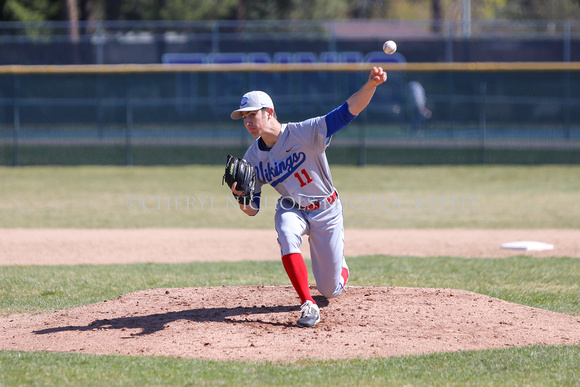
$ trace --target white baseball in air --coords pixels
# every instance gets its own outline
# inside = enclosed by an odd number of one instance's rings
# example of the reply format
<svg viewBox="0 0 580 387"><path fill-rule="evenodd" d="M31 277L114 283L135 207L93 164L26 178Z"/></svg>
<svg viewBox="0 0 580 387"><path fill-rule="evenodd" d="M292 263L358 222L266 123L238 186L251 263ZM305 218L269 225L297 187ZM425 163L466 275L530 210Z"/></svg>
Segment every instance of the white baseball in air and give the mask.
<svg viewBox="0 0 580 387"><path fill-rule="evenodd" d="M397 47L396 43L392 40L387 40L383 45L383 50L385 53L390 55L396 52L397 48Z"/></svg>

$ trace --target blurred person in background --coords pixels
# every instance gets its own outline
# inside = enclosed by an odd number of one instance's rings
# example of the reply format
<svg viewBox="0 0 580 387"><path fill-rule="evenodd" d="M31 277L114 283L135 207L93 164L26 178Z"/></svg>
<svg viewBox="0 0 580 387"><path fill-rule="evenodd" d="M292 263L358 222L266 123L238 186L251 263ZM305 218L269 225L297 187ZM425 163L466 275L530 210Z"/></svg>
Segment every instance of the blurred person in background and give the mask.
<svg viewBox="0 0 580 387"><path fill-rule="evenodd" d="M427 108L426 103L427 102L425 90L421 83L417 80L413 80L408 83L408 96L410 116L410 131L412 135L419 134L422 123L432 117L432 112Z"/></svg>

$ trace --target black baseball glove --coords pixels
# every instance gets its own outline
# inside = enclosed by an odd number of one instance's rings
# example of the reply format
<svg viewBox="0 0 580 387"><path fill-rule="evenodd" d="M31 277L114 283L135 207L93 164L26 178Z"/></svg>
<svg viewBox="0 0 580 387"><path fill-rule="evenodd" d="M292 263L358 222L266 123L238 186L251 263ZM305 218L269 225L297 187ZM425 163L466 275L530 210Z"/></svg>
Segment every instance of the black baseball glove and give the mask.
<svg viewBox="0 0 580 387"><path fill-rule="evenodd" d="M233 195L240 204L249 205L253 198L256 179L256 172L253 166L249 162L244 159L240 159L228 154L226 163L225 172L222 179L222 186L225 181L230 189L235 181L237 184L235 190L244 192L243 195Z"/></svg>

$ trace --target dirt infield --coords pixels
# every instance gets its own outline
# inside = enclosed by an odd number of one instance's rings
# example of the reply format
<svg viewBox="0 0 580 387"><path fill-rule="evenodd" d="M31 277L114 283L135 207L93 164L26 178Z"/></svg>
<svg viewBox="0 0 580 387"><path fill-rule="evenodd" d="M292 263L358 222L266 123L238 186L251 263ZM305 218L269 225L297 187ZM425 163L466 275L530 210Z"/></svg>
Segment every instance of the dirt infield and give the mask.
<svg viewBox="0 0 580 387"><path fill-rule="evenodd" d="M278 260L280 254L274 230L196 229L41 229L3 229L0 233L0 265L47 265L102 264L150 262L168 262L266 260ZM407 229L346 229L345 234L345 256L373 255L416 256L439 256L491 258L525 254L538 257L557 256L580 257L580 230L567 230L553 229L531 230ZM522 240L546 242L555 245L554 250L535 252L500 249L502 243ZM305 256L310 256L305 242L302 250Z"/></svg>
<svg viewBox="0 0 580 387"><path fill-rule="evenodd" d="M37 315L17 315L0 318L0 350L40 350L102 354L153 355L211 359L289 361L306 358L324 359L333 358L374 357L545 344L550 345L580 344L580 318L520 305L462 290L383 287L348 287L347 292L336 299L326 300L313 291L321 308L322 320L314 329L299 329L295 324L299 314L299 301L293 289L287 286L250 286L143 290L91 305ZM27 230L8 229L0 232L0 265L212 261L222 261L280 259L273 230L178 230L174 229L134 230ZM377 254L425 256L501 257L510 255L557 256L580 257L579 230L347 230L347 256ZM555 244L554 251L528 252L499 249L500 244L517 240L533 240ZM239 239L237 251L249 251L238 255L224 243L225 236Z"/></svg>

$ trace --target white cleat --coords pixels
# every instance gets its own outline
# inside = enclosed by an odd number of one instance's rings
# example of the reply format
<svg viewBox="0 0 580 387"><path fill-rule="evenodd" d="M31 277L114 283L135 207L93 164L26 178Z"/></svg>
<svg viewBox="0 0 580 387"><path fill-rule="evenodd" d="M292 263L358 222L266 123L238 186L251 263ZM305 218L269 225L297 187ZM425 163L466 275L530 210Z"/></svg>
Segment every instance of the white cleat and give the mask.
<svg viewBox="0 0 580 387"><path fill-rule="evenodd" d="M301 318L297 321L297 325L301 327L312 327L316 325L320 320L320 314L319 307L311 301L308 300L302 304L301 309L301 314L302 312Z"/></svg>

